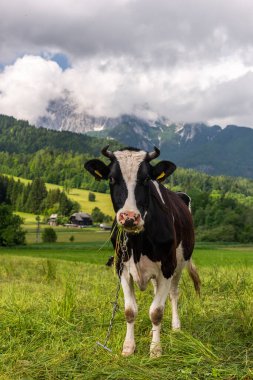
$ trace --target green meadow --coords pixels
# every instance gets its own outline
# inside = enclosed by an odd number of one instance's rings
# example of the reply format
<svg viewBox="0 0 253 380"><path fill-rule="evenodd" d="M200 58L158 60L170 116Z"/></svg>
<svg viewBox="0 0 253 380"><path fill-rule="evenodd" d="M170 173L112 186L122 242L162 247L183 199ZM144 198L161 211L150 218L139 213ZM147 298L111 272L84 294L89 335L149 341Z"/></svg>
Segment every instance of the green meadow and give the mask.
<svg viewBox="0 0 253 380"><path fill-rule="evenodd" d="M79 243L94 242L101 243L109 239L110 232L101 230L99 227L83 228L70 227L58 226L53 226L54 229L57 235L57 243L68 243L72 238L75 243ZM26 231L26 241L28 244L30 250L30 244L39 243L42 241L42 234L44 229L50 227L48 224L42 223L40 224L39 233L37 230L37 225L35 220L35 216L31 214L26 214L24 215L28 215L28 218L23 226ZM16 213L20 215L25 213ZM29 222L27 221L31 218Z"/></svg>
<svg viewBox="0 0 253 380"><path fill-rule="evenodd" d="M106 351L97 345L97 341L104 342L111 314L117 283L113 268L104 266L109 256L113 254L109 241L109 233L88 230L75 232L83 237L72 242L61 242L53 244L29 244L21 248L0 248L0 322L1 326L0 343L0 380L27 379L113 379L117 380L176 379L242 379L246 380L253 379L253 246L212 245L208 244L197 245L194 254L194 260L198 268L202 283L201 297L197 297L187 273L183 275L181 282L179 308L182 325L182 332L172 332L170 328L171 312L169 301L167 305L161 335L163 350L162 358L149 359L150 330L151 326L148 314L153 292L151 286L144 292L136 290L139 312L136 322L136 354L124 359L120 354L125 332L125 323L122 291L119 298L119 310L116 315L111 336L108 343L112 353Z"/></svg>

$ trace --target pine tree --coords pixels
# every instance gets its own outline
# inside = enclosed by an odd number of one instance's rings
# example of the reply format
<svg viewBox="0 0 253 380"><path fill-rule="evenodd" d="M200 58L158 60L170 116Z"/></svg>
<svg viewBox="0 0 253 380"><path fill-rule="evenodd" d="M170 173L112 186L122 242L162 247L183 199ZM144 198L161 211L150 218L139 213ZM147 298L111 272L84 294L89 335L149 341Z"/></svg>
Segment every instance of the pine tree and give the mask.
<svg viewBox="0 0 253 380"><path fill-rule="evenodd" d="M25 231L21 228L22 220L18 215L16 215L12 214L10 206L0 204L0 246L6 246L24 244L25 242Z"/></svg>
<svg viewBox="0 0 253 380"><path fill-rule="evenodd" d="M27 202L27 207L28 211L34 213L38 214L42 211L42 207L44 199L47 197L47 192L46 187L44 181L40 178L36 178L32 183Z"/></svg>

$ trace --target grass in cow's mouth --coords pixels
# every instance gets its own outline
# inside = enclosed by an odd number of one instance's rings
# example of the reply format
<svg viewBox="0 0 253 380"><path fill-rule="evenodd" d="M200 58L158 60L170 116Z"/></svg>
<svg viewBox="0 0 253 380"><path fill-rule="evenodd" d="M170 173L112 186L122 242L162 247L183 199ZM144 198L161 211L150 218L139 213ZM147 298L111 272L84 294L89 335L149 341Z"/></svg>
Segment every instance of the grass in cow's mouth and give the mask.
<svg viewBox="0 0 253 380"><path fill-rule="evenodd" d="M135 234L139 234L139 233L143 232L144 228L142 226L141 228L137 228L127 229L127 228L125 229L127 233Z"/></svg>
<svg viewBox="0 0 253 380"><path fill-rule="evenodd" d="M143 226L139 227L135 227L129 228L131 227L126 227L119 225L118 224L118 228L124 230L126 233L131 234L138 234L144 231L144 227Z"/></svg>
<svg viewBox="0 0 253 380"><path fill-rule="evenodd" d="M122 250L122 245L126 244L127 237L126 233L138 234L139 233L143 230L142 229L136 230L138 229L127 229L123 226L121 225L117 225L116 244L114 254L114 266L116 269L116 264L118 259L119 259L121 248ZM111 232L111 236L112 236L116 227L116 223L115 225Z"/></svg>

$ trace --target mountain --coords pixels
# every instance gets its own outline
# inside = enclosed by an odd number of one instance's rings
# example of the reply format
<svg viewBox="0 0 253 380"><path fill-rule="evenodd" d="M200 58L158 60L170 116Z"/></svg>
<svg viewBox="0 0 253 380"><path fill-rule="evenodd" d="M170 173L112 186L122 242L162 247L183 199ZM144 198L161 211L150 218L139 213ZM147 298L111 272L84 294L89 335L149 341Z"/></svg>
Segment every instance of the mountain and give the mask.
<svg viewBox="0 0 253 380"><path fill-rule="evenodd" d="M253 178L253 129L245 127L230 125L223 129L219 125L209 126L203 123L175 123L163 117L144 118L133 115L122 115L116 118L95 117L79 111L68 99L64 98L50 102L45 116L40 117L36 125L61 131L65 130L117 141L126 146L133 146L146 150L151 150L155 144L161 151L161 158L173 161L179 166L196 169L212 175L226 175Z"/></svg>
<svg viewBox="0 0 253 380"><path fill-rule="evenodd" d="M36 126L55 130L60 131L69 131L82 134L90 132L102 131L104 129L108 129L113 128L119 124L121 118L95 117L80 111L79 112L77 108L69 98L62 98L50 101L47 108L46 113L44 116L37 118Z"/></svg>
<svg viewBox="0 0 253 380"><path fill-rule="evenodd" d="M50 150L55 151L78 153L88 153L93 156L100 155L101 148L109 143L107 138L99 138L66 131L61 131L49 130L45 128L35 128L35 126L31 126L27 121L20 120L4 115L0 115L0 152L31 154L46 148ZM120 144L113 140L111 143L113 149L119 148Z"/></svg>

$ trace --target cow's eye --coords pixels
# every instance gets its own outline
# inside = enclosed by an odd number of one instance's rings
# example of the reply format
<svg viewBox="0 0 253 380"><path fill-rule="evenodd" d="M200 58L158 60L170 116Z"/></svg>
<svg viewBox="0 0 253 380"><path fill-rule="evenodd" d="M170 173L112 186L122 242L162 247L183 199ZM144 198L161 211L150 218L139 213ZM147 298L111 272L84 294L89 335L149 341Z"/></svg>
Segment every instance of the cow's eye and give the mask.
<svg viewBox="0 0 253 380"><path fill-rule="evenodd" d="M110 176L112 177L109 177L109 183L112 185L116 183L114 182L116 182L114 177Z"/></svg>

